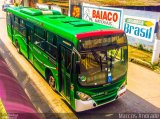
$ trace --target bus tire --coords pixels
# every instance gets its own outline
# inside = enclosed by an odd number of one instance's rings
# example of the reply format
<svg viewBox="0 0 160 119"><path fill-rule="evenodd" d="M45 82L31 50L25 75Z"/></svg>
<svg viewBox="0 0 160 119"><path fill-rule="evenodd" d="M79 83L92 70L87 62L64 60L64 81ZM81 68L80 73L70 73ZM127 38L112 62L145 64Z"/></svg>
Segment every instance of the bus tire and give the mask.
<svg viewBox="0 0 160 119"><path fill-rule="evenodd" d="M20 47L19 43L18 42L17 40L16 42L16 48L19 54L21 54Z"/></svg>
<svg viewBox="0 0 160 119"><path fill-rule="evenodd" d="M54 90L56 90L56 84L55 79L51 72L49 72L46 78L47 78L47 81L50 87Z"/></svg>

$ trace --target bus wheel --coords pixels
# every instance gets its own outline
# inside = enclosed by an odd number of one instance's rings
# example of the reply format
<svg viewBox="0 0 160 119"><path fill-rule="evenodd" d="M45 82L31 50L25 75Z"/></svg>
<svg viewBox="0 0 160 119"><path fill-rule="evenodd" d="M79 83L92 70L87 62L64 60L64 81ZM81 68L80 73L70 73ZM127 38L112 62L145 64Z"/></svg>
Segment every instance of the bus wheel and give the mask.
<svg viewBox="0 0 160 119"><path fill-rule="evenodd" d="M16 42L16 48L19 54L21 54L20 47L17 41Z"/></svg>
<svg viewBox="0 0 160 119"><path fill-rule="evenodd" d="M49 75L48 78L48 82L50 87L54 90L56 89L55 78L51 75Z"/></svg>

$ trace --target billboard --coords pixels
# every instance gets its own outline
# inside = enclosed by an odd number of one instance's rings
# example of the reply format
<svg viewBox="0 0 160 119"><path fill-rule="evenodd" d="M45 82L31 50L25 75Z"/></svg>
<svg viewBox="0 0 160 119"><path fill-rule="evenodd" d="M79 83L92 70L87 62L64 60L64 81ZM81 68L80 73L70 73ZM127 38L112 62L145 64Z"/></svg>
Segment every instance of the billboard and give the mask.
<svg viewBox="0 0 160 119"><path fill-rule="evenodd" d="M132 37L144 40L151 42L153 41L154 32L155 30L155 26L156 22L155 19L153 19L141 17L132 16L124 15L123 24L123 29L127 35Z"/></svg>
<svg viewBox="0 0 160 119"><path fill-rule="evenodd" d="M83 3L82 8L82 19L88 20L89 21L94 22L108 26L111 26L116 28L120 28L121 27L120 23L121 25L122 14L123 10L121 9L116 8L100 7L96 6Z"/></svg>

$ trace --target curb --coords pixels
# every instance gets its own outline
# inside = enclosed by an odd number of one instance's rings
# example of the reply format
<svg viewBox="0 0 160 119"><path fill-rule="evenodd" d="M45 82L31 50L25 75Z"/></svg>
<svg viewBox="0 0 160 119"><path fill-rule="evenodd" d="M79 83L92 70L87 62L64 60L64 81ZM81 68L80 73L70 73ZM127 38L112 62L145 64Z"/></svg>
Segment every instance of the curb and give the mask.
<svg viewBox="0 0 160 119"><path fill-rule="evenodd" d="M155 71L155 72L160 74L160 62L156 67L156 65L149 63L137 58L129 58L129 61L133 63L135 63L139 65L143 66L150 69L151 70Z"/></svg>
<svg viewBox="0 0 160 119"><path fill-rule="evenodd" d="M129 61L140 65L148 68L153 70L153 65L150 63L144 61L140 59L134 58L129 58Z"/></svg>

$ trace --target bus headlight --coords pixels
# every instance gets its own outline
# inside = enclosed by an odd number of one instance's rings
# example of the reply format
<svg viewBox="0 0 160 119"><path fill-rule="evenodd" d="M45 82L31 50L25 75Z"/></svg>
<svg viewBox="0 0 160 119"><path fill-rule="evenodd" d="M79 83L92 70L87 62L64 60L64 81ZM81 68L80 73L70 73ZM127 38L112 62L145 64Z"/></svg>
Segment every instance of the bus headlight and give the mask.
<svg viewBox="0 0 160 119"><path fill-rule="evenodd" d="M86 94L81 92L77 92L77 94L82 101L92 100L91 99L91 97Z"/></svg>
<svg viewBox="0 0 160 119"><path fill-rule="evenodd" d="M121 90L126 87L127 83L127 81L124 81L122 85L120 86L119 90Z"/></svg>
<svg viewBox="0 0 160 119"><path fill-rule="evenodd" d="M124 82L121 86L118 91L118 95L117 93L118 97L120 97L125 94L126 90L126 82Z"/></svg>

